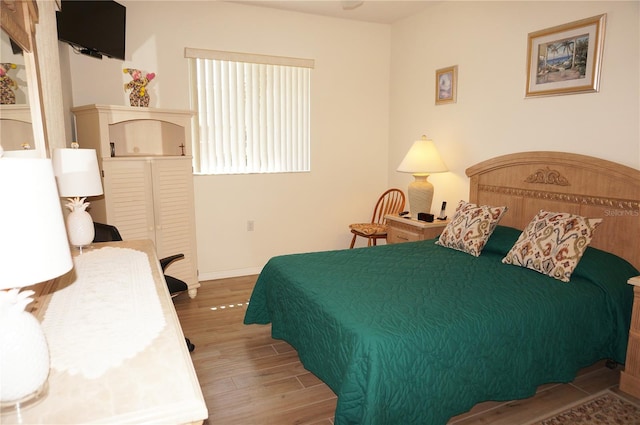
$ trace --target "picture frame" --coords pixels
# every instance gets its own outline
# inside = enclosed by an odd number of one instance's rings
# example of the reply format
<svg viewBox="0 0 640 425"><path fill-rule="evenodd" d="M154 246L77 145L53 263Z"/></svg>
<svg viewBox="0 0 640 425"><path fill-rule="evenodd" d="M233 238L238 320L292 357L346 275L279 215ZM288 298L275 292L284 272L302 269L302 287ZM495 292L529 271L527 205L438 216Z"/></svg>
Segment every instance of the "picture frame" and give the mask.
<svg viewBox="0 0 640 425"><path fill-rule="evenodd" d="M526 97L550 96L594 92L599 91L599 86L602 62L606 19L606 13L588 18L534 32L528 34L527 63L527 76Z"/></svg>
<svg viewBox="0 0 640 425"><path fill-rule="evenodd" d="M457 81L458 65L448 67L439 69L436 70L435 89L435 104L439 105L443 104L456 103L457 99Z"/></svg>

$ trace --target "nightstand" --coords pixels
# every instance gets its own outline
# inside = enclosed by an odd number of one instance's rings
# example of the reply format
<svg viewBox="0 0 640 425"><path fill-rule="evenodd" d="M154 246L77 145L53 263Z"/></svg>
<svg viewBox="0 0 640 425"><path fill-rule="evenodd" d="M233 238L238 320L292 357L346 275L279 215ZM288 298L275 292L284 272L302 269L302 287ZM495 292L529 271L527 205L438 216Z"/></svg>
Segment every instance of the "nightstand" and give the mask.
<svg viewBox="0 0 640 425"><path fill-rule="evenodd" d="M439 236L449 222L448 220L434 220L434 222L426 222L408 218L401 217L397 215L385 215L389 227L387 234L387 244L399 243L432 239Z"/></svg>
<svg viewBox="0 0 640 425"><path fill-rule="evenodd" d="M640 275L627 280L629 284L634 285L634 299L631 322L625 366L625 370L621 372L620 384L619 389L637 398L640 398Z"/></svg>

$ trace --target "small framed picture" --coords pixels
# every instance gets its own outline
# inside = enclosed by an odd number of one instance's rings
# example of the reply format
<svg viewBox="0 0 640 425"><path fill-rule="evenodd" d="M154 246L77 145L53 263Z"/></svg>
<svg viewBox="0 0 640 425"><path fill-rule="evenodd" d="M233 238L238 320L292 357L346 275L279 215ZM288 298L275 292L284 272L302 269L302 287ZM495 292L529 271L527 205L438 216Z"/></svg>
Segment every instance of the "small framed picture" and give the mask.
<svg viewBox="0 0 640 425"><path fill-rule="evenodd" d="M606 13L597 16L534 32L528 34L527 79L526 97L562 95L598 91L604 40Z"/></svg>
<svg viewBox="0 0 640 425"><path fill-rule="evenodd" d="M456 103L457 91L457 65L436 70L436 105L452 103Z"/></svg>

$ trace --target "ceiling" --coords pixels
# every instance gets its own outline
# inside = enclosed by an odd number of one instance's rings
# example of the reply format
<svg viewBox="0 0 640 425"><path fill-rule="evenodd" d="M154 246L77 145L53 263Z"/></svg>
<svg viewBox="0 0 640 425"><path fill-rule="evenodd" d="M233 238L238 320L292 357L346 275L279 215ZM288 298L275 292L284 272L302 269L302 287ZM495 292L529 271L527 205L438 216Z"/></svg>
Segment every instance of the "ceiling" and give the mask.
<svg viewBox="0 0 640 425"><path fill-rule="evenodd" d="M433 4L437 0L372 0L358 1L348 0L344 1L334 0L294 0L282 1L260 0L227 0L232 2L312 14L377 23L389 24L418 12Z"/></svg>

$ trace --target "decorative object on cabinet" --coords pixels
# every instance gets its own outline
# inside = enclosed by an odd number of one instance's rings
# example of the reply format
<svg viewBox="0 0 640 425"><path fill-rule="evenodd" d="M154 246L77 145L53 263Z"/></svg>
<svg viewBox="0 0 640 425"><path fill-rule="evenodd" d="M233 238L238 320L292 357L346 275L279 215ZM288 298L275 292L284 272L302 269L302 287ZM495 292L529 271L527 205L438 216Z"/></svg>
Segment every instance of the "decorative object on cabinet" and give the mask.
<svg viewBox="0 0 640 425"><path fill-rule="evenodd" d="M190 297L195 297L199 286L197 274L197 259L191 145L191 124L194 113L190 111L103 105L88 105L71 109L76 118L77 138L98 151L98 164L103 174L104 197L93 200L91 212L94 220L116 226L125 240L150 239L155 243L158 257L163 258L178 252L185 254L185 258L170 265L167 270L169 274L187 283ZM114 144L115 157L111 156L110 142ZM184 145L184 157L180 145Z"/></svg>
<svg viewBox="0 0 640 425"><path fill-rule="evenodd" d="M0 158L0 197L7 202L0 210L0 222L3 228L0 249L0 324L0 369L2 373L2 384L0 388L0 410L19 410L45 396L50 363L47 343L39 321L24 309L32 300L33 290L19 292L19 288L29 286L55 278L69 271L73 267L51 163L48 159Z"/></svg>
<svg viewBox="0 0 640 425"><path fill-rule="evenodd" d="M528 34L527 77L526 97L572 94L598 91L604 41L606 14L596 16L534 32Z"/></svg>
<svg viewBox="0 0 640 425"><path fill-rule="evenodd" d="M7 74L12 69L16 69L16 64L12 63L0 63L0 104L16 104L16 97L14 92L18 87L17 83Z"/></svg>
<svg viewBox="0 0 640 425"><path fill-rule="evenodd" d="M442 160L433 142L423 135L422 138L414 143L398 167L397 171L402 172L412 173L416 180L409 185L408 192L408 197L411 216L414 219L418 217L419 212L430 213L434 189L432 184L427 180L430 173L436 173L449 171Z"/></svg>
<svg viewBox="0 0 640 425"><path fill-rule="evenodd" d="M354 234L349 248L354 248L357 236L363 237L367 239L367 246L376 245L378 239L387 238L387 230L386 215L391 214L396 214L403 210L405 203L405 194L399 189L393 188L384 192L379 198L376 203L370 223L357 223L349 225L350 231Z"/></svg>
<svg viewBox="0 0 640 425"><path fill-rule="evenodd" d="M130 97L130 105L136 107L149 107L150 97L146 88L146 87L155 77L155 73L145 73L141 70L129 68L126 68L122 71L129 74L133 80L124 85L125 91L131 90Z"/></svg>
<svg viewBox="0 0 640 425"><path fill-rule="evenodd" d="M70 149L55 149L53 153L53 164L60 196L68 198L67 208L71 211L67 217L66 223L70 243L82 251L83 247L90 245L94 237L93 221L90 214L86 210L90 203L84 201L89 196L103 195L103 191L95 149L86 149L72 148Z"/></svg>
<svg viewBox="0 0 640 425"><path fill-rule="evenodd" d="M443 104L456 103L457 97L457 65L436 70L436 95L435 104L438 105Z"/></svg>

